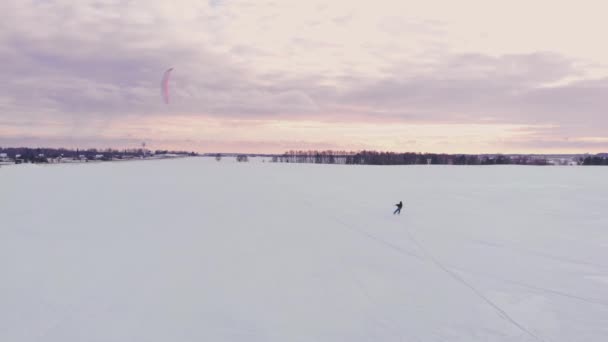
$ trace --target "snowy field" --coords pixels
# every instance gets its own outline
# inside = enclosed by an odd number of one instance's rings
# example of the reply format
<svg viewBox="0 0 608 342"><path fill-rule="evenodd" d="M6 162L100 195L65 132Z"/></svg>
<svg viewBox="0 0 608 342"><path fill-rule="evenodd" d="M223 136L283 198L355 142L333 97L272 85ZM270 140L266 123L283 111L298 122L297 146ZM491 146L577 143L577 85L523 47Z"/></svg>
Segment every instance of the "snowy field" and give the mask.
<svg viewBox="0 0 608 342"><path fill-rule="evenodd" d="M240 341L608 341L608 168L595 167L449 166L402 166L390 167L263 163L259 161L239 164L232 159L192 158L173 160L67 165L17 165L0 167L0 342L134 341L161 342ZM403 214L393 217L394 202L404 200Z"/></svg>

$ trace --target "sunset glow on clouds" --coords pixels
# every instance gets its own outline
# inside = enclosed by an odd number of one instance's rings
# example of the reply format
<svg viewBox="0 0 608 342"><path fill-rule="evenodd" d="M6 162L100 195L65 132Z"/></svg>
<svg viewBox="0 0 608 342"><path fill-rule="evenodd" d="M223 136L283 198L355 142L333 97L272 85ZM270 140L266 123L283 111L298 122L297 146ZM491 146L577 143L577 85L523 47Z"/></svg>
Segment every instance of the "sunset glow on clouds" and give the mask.
<svg viewBox="0 0 608 342"><path fill-rule="evenodd" d="M175 148L205 152L281 152L292 149L382 150L457 153L597 152L608 151L608 65L608 49L600 39L608 27L603 15L606 5L600 1L436 1L208 1L43 1L8 0L0 2L0 53L5 80L0 87L0 146L135 147L145 140L151 148ZM164 70L173 67L171 104L162 102L159 85Z"/></svg>

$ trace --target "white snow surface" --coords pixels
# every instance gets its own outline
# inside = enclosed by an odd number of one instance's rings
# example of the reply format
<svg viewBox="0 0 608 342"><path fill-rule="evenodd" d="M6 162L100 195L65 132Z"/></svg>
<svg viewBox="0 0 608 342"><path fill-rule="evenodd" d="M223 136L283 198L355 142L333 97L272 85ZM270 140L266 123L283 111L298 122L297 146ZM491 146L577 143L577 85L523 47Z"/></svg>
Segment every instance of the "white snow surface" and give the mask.
<svg viewBox="0 0 608 342"><path fill-rule="evenodd" d="M40 341L404 341L608 341L608 168L592 167L458 166L356 166L303 164L237 163L232 159L190 158L186 159L69 165L18 165L0 168L0 342ZM394 203L405 202L401 216L393 215Z"/></svg>

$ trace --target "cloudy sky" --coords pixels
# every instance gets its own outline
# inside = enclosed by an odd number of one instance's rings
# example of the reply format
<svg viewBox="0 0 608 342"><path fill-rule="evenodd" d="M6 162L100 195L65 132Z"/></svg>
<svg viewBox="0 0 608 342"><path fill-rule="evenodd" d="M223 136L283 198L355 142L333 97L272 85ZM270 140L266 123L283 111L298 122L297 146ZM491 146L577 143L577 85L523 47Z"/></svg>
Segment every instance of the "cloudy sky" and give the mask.
<svg viewBox="0 0 608 342"><path fill-rule="evenodd" d="M251 0L1 0L0 5L0 66L5 80L0 85L0 146L135 147L145 140L151 148L183 149L204 152L281 152L292 149L380 150L459 153L608 152L608 46L605 41L608 5L604 1L516 0L505 1L483 0L364 0ZM173 66L170 104L163 103L160 90L161 75Z"/></svg>

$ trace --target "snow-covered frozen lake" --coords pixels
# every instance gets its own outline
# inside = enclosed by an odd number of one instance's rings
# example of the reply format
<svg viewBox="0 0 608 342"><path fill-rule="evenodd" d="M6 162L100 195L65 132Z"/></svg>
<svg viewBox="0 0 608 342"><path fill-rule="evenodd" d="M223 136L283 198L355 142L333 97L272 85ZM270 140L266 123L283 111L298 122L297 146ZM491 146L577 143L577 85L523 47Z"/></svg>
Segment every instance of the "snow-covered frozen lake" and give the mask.
<svg viewBox="0 0 608 342"><path fill-rule="evenodd" d="M190 158L176 160L48 166L19 165L0 168L0 341L88 341L458 341L608 341L608 168L595 167L449 166L350 166L301 164L237 163L232 159ZM401 216L391 214L398 200L405 202Z"/></svg>

